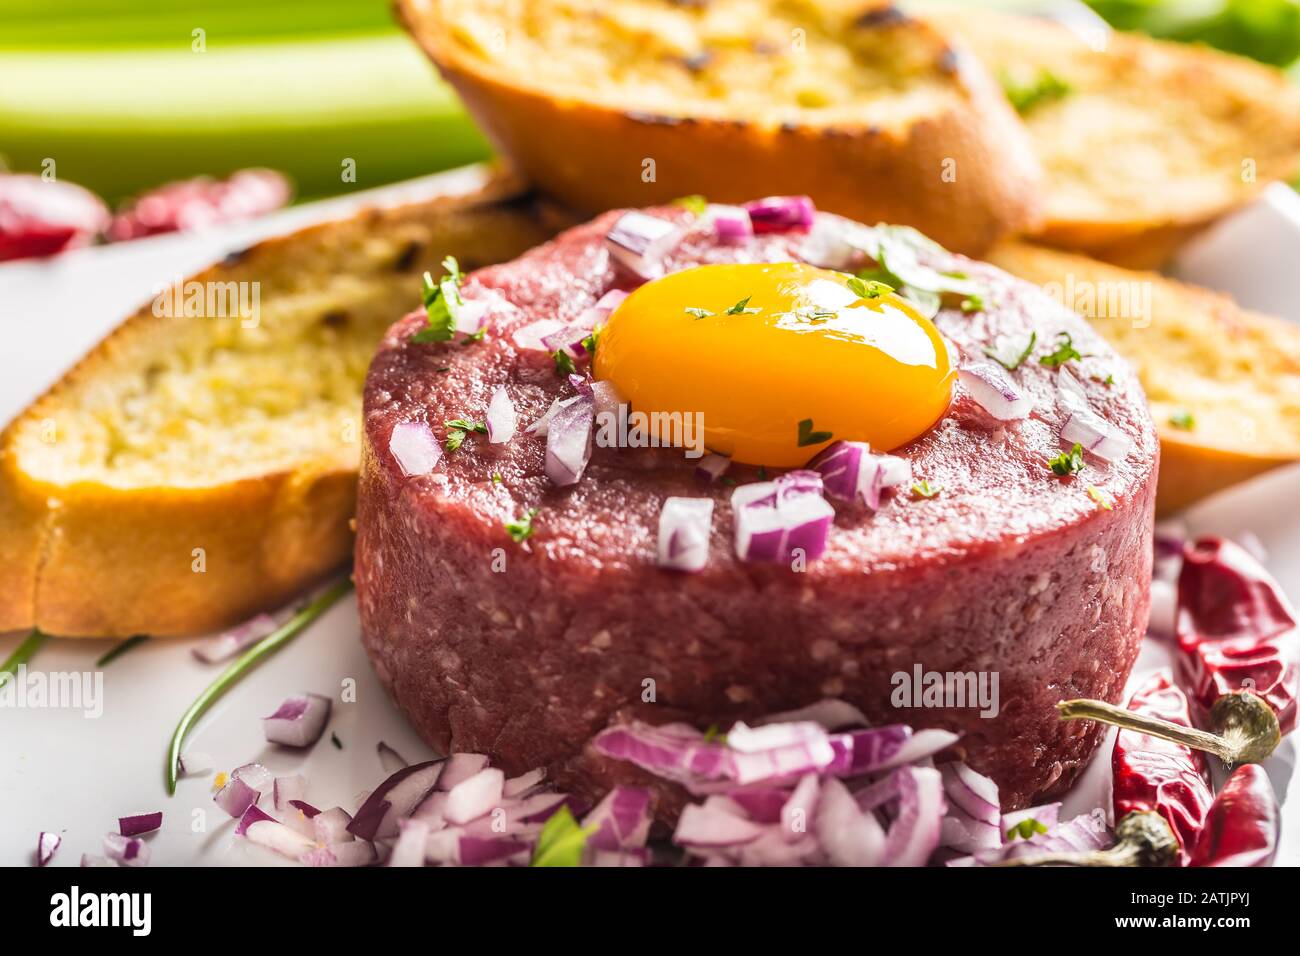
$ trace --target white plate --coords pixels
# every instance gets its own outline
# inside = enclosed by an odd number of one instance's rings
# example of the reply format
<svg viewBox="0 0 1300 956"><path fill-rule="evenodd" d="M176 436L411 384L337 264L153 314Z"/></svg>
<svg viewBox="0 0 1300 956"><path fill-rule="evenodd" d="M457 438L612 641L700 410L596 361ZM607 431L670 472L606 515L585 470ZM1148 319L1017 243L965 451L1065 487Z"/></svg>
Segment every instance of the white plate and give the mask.
<svg viewBox="0 0 1300 956"><path fill-rule="evenodd" d="M75 709L0 709L0 865L30 864L39 831L60 832L64 840L54 865L77 865L82 853L101 854L101 840L124 814L162 809L163 829L148 838L154 864L270 864L287 862L232 835L234 823L212 803L211 774L182 779L175 797L166 797L163 780L165 746L180 714L221 668L195 661L188 641L150 641L126 654L102 670L102 713L97 717ZM385 697L359 645L355 601L349 596L280 653L263 664L214 707L190 736L188 751L207 753L223 771L256 759L280 774L302 773L310 779L309 801L323 809L337 804L354 810L361 796L384 777L374 747L382 739L413 761L430 754ZM0 339L6 347L0 370L0 422L9 419L160 284L260 238L345 214L364 201L389 204L445 192L465 192L482 181L482 170L469 169L334 201L297 208L251 224L197 235L163 238L81 251L48 262L0 264ZM1300 473L1299 466L1265 476L1201 504L1187 517L1191 530L1238 535L1250 531L1269 549L1269 565L1291 595L1300 597ZM327 736L305 755L265 745L260 723L290 693L321 693L336 700ZM95 660L113 645L106 641L55 640L42 648L34 664L44 673L93 673ZM1099 754L1065 803L1067 812L1084 812L1108 804L1108 745ZM1284 846L1278 862L1300 864L1300 799L1284 804ZM1215 258L1215 243L1244 244L1236 216L1200 241L1198 254ZM1290 739L1266 766L1284 794L1296 753ZM1170 660L1165 647L1148 640L1133 681ZM0 659L8 655L22 635L0 636ZM346 681L355 681L355 703L339 702ZM1275 218L1256 209L1239 214L1248 221ZM333 747L328 733L336 733L344 749Z"/></svg>

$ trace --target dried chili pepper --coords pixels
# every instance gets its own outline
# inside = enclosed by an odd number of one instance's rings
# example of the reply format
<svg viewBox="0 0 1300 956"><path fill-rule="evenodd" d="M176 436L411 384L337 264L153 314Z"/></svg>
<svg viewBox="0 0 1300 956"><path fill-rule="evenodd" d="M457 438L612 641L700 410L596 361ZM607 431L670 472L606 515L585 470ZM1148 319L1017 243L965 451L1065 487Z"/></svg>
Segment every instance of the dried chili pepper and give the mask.
<svg viewBox="0 0 1300 956"><path fill-rule="evenodd" d="M1277 852L1281 828L1280 813L1276 795L1265 771L1256 764L1244 764L1235 770L1211 805L1190 859L1190 866L1257 867L1270 866Z"/></svg>
<svg viewBox="0 0 1300 956"><path fill-rule="evenodd" d="M1122 730L1116 737L1112 758L1114 812L1117 842L1106 850L1082 853L1046 854L1007 861L1018 865L1144 866L1187 865L1213 798L1204 755L1189 747L1129 730ZM1153 674L1135 692L1129 702L1130 712L1191 727L1190 703L1166 669Z"/></svg>
<svg viewBox="0 0 1300 956"><path fill-rule="evenodd" d="M1269 573L1244 548L1220 538L1203 538L1187 548L1179 580L1176 636L1180 652L1180 679L1194 701L1205 713L1213 732L1194 730L1150 716L1134 714L1101 700L1062 701L1057 707L1063 719L1093 719L1145 733L1214 754L1231 766L1262 761L1274 751L1283 734L1295 729L1300 682L1300 633L1295 612Z"/></svg>

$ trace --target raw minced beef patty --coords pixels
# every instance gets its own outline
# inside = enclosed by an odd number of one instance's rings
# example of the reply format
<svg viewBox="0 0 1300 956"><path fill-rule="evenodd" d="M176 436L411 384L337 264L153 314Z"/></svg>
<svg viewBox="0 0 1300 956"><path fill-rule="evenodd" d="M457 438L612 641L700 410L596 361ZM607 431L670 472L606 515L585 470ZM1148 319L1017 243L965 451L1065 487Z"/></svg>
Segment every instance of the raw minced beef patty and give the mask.
<svg viewBox="0 0 1300 956"><path fill-rule="evenodd" d="M512 262L468 275L463 295L492 305L491 330L476 344L412 344L424 312L409 314L388 331L367 377L355 572L365 648L398 706L434 749L486 752L511 775L545 764L562 786L593 795L640 772L583 751L590 738L609 722L636 717L655 723L684 719L705 728L838 696L856 705L875 722L949 728L963 735L953 754L996 781L1007 809L1063 793L1101 739L1099 726L1057 720L1055 702L1082 697L1119 701L1146 625L1158 446L1143 394L1132 372L1083 321L1038 290L989 266L940 252L934 264L984 284L987 313L945 308L934 321L957 352L974 358L1001 333L1018 342L1037 332L1035 353L1013 374L1036 408L1026 420L1003 425L985 414L959 383L949 411L931 431L896 452L941 494L927 499L896 488L875 512L839 500L825 555L801 571L736 558L729 483L702 484L680 450L596 448L579 483L557 488L544 474L545 441L521 429L574 389L546 354L519 349L511 333L540 319L573 320L608 290L637 284L612 262L602 240L617 211L568 232ZM1071 364L1091 406L1132 442L1126 457L1108 464L1091 456L1080 476L1054 476L1047 462L1062 451L1057 369L1039 364L1063 331L1086 357ZM474 435L426 476L404 477L388 446L398 422L426 422L440 438L447 419L481 418L493 391L503 384L518 410L521 430L503 446ZM715 502L708 565L694 576L661 569L655 563L658 514L667 496L712 497ZM979 708L897 708L890 702L896 673L996 672L1000 707L996 717L982 717ZM665 261L670 271L705 263L798 260L804 235L771 234L724 246L698 224ZM513 543L502 525L536 508L535 533L524 545ZM733 465L727 475L739 483L760 479L757 469ZM670 207L651 213L687 225L693 214Z"/></svg>

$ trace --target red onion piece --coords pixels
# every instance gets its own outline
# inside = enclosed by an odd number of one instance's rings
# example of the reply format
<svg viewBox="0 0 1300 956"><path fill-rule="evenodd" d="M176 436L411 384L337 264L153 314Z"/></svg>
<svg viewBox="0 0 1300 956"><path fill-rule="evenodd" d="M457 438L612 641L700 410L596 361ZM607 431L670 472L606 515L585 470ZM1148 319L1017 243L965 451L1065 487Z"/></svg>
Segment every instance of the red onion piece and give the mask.
<svg viewBox="0 0 1300 956"><path fill-rule="evenodd" d="M827 493L844 500L859 502L874 510L879 508L882 493L885 489L910 484L912 479L911 463L907 460L896 456L872 454L867 443L847 441L835 441L809 462L808 467L821 475Z"/></svg>
<svg viewBox="0 0 1300 956"><path fill-rule="evenodd" d="M404 819L399 822L400 834L385 865L392 867L422 867L425 862L425 852L430 830L429 823L420 820Z"/></svg>
<svg viewBox="0 0 1300 956"><path fill-rule="evenodd" d="M541 342L544 350L550 354L562 352L578 360L587 356L587 350L584 342L592 334L592 326L581 323L576 323L563 326L543 336Z"/></svg>
<svg viewBox="0 0 1300 956"><path fill-rule="evenodd" d="M827 778L822 783L819 810L816 820L815 833L829 860L835 866L871 867L880 865L885 855L886 833L874 814L863 812L843 783L834 778Z"/></svg>
<svg viewBox="0 0 1300 956"><path fill-rule="evenodd" d="M614 850L607 850L589 847L584 865L592 867L644 867L649 865L650 856L649 851L642 849Z"/></svg>
<svg viewBox="0 0 1300 956"><path fill-rule="evenodd" d="M138 838L128 837L114 833L105 834L103 841L104 855L122 866L131 867L143 867L148 865L151 854L148 845Z"/></svg>
<svg viewBox="0 0 1300 956"><path fill-rule="evenodd" d="M328 846L354 841L356 836L347 829L353 818L342 807L334 807L319 813L311 817L314 838L316 842Z"/></svg>
<svg viewBox="0 0 1300 956"><path fill-rule="evenodd" d="M786 791L776 788L747 788L733 790L728 795L731 800L736 803L748 818L758 823L769 824L781 823L782 814L789 797Z"/></svg>
<svg viewBox="0 0 1300 956"><path fill-rule="evenodd" d="M272 786L272 802L275 810L282 811L288 806L291 801L300 801L306 797L307 781L305 777L301 775L275 777Z"/></svg>
<svg viewBox="0 0 1300 956"><path fill-rule="evenodd" d="M990 779L973 771L963 763L955 762L942 765L940 769L949 810L942 823L941 844L967 854L980 849L992 849L1001 846L1005 829L1002 822L997 785Z"/></svg>
<svg viewBox="0 0 1300 956"><path fill-rule="evenodd" d="M1116 461L1126 456L1131 446L1131 441L1108 423L1105 419L1088 409L1078 408L1071 412L1062 427L1060 435L1062 442L1068 445L1078 443L1086 450L1108 461Z"/></svg>
<svg viewBox="0 0 1300 956"><path fill-rule="evenodd" d="M1001 421L1019 420L1028 417L1033 408L1033 402L1015 383L1006 369L996 363L986 362L970 362L962 365L958 370L959 379L979 406L992 417Z"/></svg>
<svg viewBox="0 0 1300 956"><path fill-rule="evenodd" d="M260 614L255 617L215 637L204 640L191 649L194 656L207 663L216 663L229 658L276 630L279 624L268 614Z"/></svg>
<svg viewBox="0 0 1300 956"><path fill-rule="evenodd" d="M446 305L455 323L455 328L458 333L469 335L475 335L484 328L490 311L489 305L485 302L461 299L458 303L454 298L446 298Z"/></svg>
<svg viewBox="0 0 1300 956"><path fill-rule="evenodd" d="M823 554L834 514L833 508L822 496L821 476L812 471L792 471L772 481L739 486L732 494L731 502L735 521L735 550L741 560L790 562L799 550L807 560L814 560Z"/></svg>
<svg viewBox="0 0 1300 956"><path fill-rule="evenodd" d="M716 481L725 473L731 462L730 457L714 453L709 453L700 458L697 462L695 468L695 476L704 481L711 483Z"/></svg>
<svg viewBox="0 0 1300 956"><path fill-rule="evenodd" d="M442 457L442 448L428 424L421 422L408 421L395 424L390 437L389 449L405 478L428 474L437 466Z"/></svg>
<svg viewBox="0 0 1300 956"><path fill-rule="evenodd" d="M783 839L787 842L793 842L803 839L813 825L815 819L820 798L820 779L817 774L809 773L801 778L780 811L780 820Z"/></svg>
<svg viewBox="0 0 1300 956"><path fill-rule="evenodd" d="M1000 846L1002 842L1011 842L1007 835L1008 831L1017 826L1026 819L1033 819L1049 830L1058 825L1060 818L1061 801L1027 808L1002 815L1000 823Z"/></svg>
<svg viewBox="0 0 1300 956"><path fill-rule="evenodd" d="M809 229L815 221L816 211L812 200L806 196L773 196L745 203L743 207L749 214L755 233L762 233Z"/></svg>
<svg viewBox="0 0 1300 956"><path fill-rule="evenodd" d="M542 341L549 335L564 327L565 323L556 319L542 319L514 331L512 337L517 347L522 351L535 352L548 352Z"/></svg>
<svg viewBox="0 0 1300 956"><path fill-rule="evenodd" d="M38 867L44 867L50 863L61 844L62 840L58 834L43 831L38 834L36 857Z"/></svg>
<svg viewBox="0 0 1300 956"><path fill-rule="evenodd" d="M470 836L459 836L454 843L454 858L448 861L463 866L486 866L521 857L525 860L531 852L530 843L508 836L489 838Z"/></svg>
<svg viewBox="0 0 1300 956"><path fill-rule="evenodd" d="M726 244L738 243L754 235L754 228L749 212L742 206L719 204L708 204L704 216L704 222L712 227L715 238L720 242Z"/></svg>
<svg viewBox="0 0 1300 956"><path fill-rule="evenodd" d="M875 249L875 240L871 230L857 223L832 214L824 214L817 217L797 252L798 257L803 261L814 266L841 271L853 271L866 260L865 249Z"/></svg>
<svg viewBox="0 0 1300 956"><path fill-rule="evenodd" d="M391 774L409 765L408 761L393 748L381 740L377 745L377 752L381 767L386 774Z"/></svg>
<svg viewBox="0 0 1300 956"><path fill-rule="evenodd" d="M263 846L291 859L297 860L304 854L316 849L315 840L277 821L255 806L249 808L241 818L235 832L238 836L243 836L251 842Z"/></svg>
<svg viewBox="0 0 1300 956"><path fill-rule="evenodd" d="M186 753L178 757L178 773L184 776L204 774L212 770L215 764L211 755L201 751L187 751Z"/></svg>
<svg viewBox="0 0 1300 956"><path fill-rule="evenodd" d="M659 519L657 545L657 562L660 567L685 572L697 572L703 570L708 560L710 534L714 503L712 499L669 496L663 503Z"/></svg>
<svg viewBox="0 0 1300 956"><path fill-rule="evenodd" d="M516 777L507 779L504 784L503 791L503 796L509 799L519 799L527 796L545 781L547 773L546 768L540 767Z"/></svg>
<svg viewBox="0 0 1300 956"><path fill-rule="evenodd" d="M1047 833L1039 833L1027 839L1019 838L1007 841L999 849L979 851L972 855L948 861L947 866L985 866L1020 857L1030 857L1044 853L1067 852L1082 852L1104 849L1114 844L1113 836L1096 814L1082 814L1069 821L1052 826Z"/></svg>
<svg viewBox="0 0 1300 956"><path fill-rule="evenodd" d="M452 824L464 824L490 812L503 801L504 774L500 769L488 768L455 785L448 793L444 814L447 821Z"/></svg>
<svg viewBox="0 0 1300 956"><path fill-rule="evenodd" d="M580 395L571 400L572 404L561 403L547 425L547 442L545 458L545 470L548 478L555 484L562 487L577 483L584 472L592 452L594 404L591 398Z"/></svg>
<svg viewBox="0 0 1300 956"><path fill-rule="evenodd" d="M617 389L611 381L597 380L590 383L590 394L593 404L593 410L596 416L609 414L617 415L623 400Z"/></svg>
<svg viewBox="0 0 1300 956"><path fill-rule="evenodd" d="M939 844L946 807L941 774L933 768L908 766L898 768L893 775L898 792L898 811L889 829L885 847L885 866L924 866Z"/></svg>
<svg viewBox="0 0 1300 956"><path fill-rule="evenodd" d="M242 780L236 777L232 776L226 784L214 797L214 802L224 811L233 818L239 818L251 807L255 805L260 797L259 791L250 787Z"/></svg>
<svg viewBox="0 0 1300 956"><path fill-rule="evenodd" d="M321 695L309 693L285 699L273 714L263 719L264 736L268 742L299 748L311 747L319 740L329 719L331 708L331 700Z"/></svg>
<svg viewBox="0 0 1300 956"><path fill-rule="evenodd" d="M254 762L239 767L231 772L231 778L240 780L260 794L265 792L273 783L273 776L270 770L258 763Z"/></svg>
<svg viewBox="0 0 1300 956"><path fill-rule="evenodd" d="M615 786L582 820L583 829L595 827L595 831L588 838L587 847L613 851L645 847L652 819L651 812L651 792L643 788L623 786Z"/></svg>
<svg viewBox="0 0 1300 956"><path fill-rule="evenodd" d="M927 729L916 731L905 725L888 725L880 727L851 731L833 736L832 741L838 755L831 771L838 776L851 777L891 769L929 757L951 745L960 738L957 734L941 729Z"/></svg>
<svg viewBox="0 0 1300 956"><path fill-rule="evenodd" d="M163 816L162 810L126 816L119 818L119 834L125 837L131 837L154 831L161 827Z"/></svg>
<svg viewBox="0 0 1300 956"><path fill-rule="evenodd" d="M517 413L506 388L502 386L495 389L488 405L485 417L488 441L495 444L507 443L514 436L517 426Z"/></svg>
<svg viewBox="0 0 1300 956"><path fill-rule="evenodd" d="M668 221L637 211L630 211L623 214L612 226L606 236L606 246L612 258L635 276L643 280L658 278L664 273L663 258L681 239L682 231Z"/></svg>
<svg viewBox="0 0 1300 956"><path fill-rule="evenodd" d="M375 861L376 853L373 844L361 841L355 841L328 845L307 851L298 857L301 863L314 867L356 867L365 866Z"/></svg>
<svg viewBox="0 0 1300 956"><path fill-rule="evenodd" d="M774 723L813 722L818 724L828 731L836 731L852 727L867 727L869 722L864 714L856 707L842 700L836 699L825 699L800 709L768 715L752 722L754 726L759 727Z"/></svg>
<svg viewBox="0 0 1300 956"><path fill-rule="evenodd" d="M315 841L315 833L314 818L320 814L320 810L300 799L289 799L286 804L281 814L281 821L291 829Z"/></svg>
<svg viewBox="0 0 1300 956"><path fill-rule="evenodd" d="M118 864L104 856L88 854L83 853L80 860L80 866L84 868L91 867L116 867Z"/></svg>
<svg viewBox="0 0 1300 956"><path fill-rule="evenodd" d="M437 789L445 793L461 782L475 775L488 766L489 758L484 755L468 753L454 753L447 759L444 771L438 781Z"/></svg>
<svg viewBox="0 0 1300 956"><path fill-rule="evenodd" d="M730 847L757 839L763 832L762 827L740 817L732 815L714 807L697 804L688 804L683 809L673 836L673 842L680 846L691 847Z"/></svg>
<svg viewBox="0 0 1300 956"><path fill-rule="evenodd" d="M398 820L409 815L437 784L446 761L439 759L405 767L390 776L369 795L348 825L347 830L361 839L372 841L398 835Z"/></svg>

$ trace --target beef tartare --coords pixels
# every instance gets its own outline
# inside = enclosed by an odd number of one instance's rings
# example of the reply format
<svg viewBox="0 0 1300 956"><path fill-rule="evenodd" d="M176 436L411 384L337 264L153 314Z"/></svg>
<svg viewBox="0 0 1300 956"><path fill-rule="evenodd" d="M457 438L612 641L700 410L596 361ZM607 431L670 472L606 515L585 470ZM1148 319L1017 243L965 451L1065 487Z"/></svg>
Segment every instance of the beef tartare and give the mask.
<svg viewBox="0 0 1300 956"><path fill-rule="evenodd" d="M797 205L763 201L742 209L665 208L605 214L510 263L427 283L426 307L398 321L383 340L367 378L355 572L365 648L397 705L434 749L488 753L510 775L545 766L561 786L594 796L638 771L595 752L588 741L613 722L687 722L701 729L839 697L877 723L945 728L961 735L950 753L996 781L1006 810L1064 792L1101 738L1098 725L1058 720L1054 704L1073 697L1119 701L1147 622L1157 442L1137 378L1087 323L1033 286L934 246L908 230L868 228ZM726 346L746 320L779 331L821 329L825 348L840 348L836 321L885 315L926 358L863 366L857 393L852 353L836 354L837 368L790 392L787 375L809 375L804 338L777 339L774 353ZM610 447L597 430L602 410L661 402L663 381L706 406L701 448ZM833 307L766 315L770 298L702 300L708 282L767 282L768 272L713 273L696 267L771 262L771 276L853 293ZM663 310L662 342L646 344L645 319L688 269L700 297ZM772 419L785 444L758 433ZM774 409L730 429L750 408Z"/></svg>

